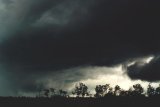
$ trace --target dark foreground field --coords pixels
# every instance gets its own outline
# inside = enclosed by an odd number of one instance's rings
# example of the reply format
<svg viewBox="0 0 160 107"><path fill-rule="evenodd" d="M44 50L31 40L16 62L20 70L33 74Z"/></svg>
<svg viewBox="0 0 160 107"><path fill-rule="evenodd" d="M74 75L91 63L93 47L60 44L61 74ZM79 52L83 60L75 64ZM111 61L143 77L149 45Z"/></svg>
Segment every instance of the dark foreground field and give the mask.
<svg viewBox="0 0 160 107"><path fill-rule="evenodd" d="M15 107L50 107L108 107L116 107L127 106L125 107L133 106L135 107L140 106L138 107L147 106L153 107L155 106L159 106L160 104L160 97L148 97L150 98L142 97L115 97L97 98L35 98L17 97L18 98L12 97L1 97L0 100L0 107L8 107L6 106Z"/></svg>

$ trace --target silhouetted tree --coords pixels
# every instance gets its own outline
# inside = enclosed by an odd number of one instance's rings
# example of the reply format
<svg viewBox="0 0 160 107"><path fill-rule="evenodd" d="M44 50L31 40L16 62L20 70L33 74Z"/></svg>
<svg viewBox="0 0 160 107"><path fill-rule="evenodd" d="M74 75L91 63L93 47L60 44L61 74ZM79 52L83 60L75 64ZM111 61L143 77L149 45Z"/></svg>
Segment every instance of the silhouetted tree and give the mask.
<svg viewBox="0 0 160 107"><path fill-rule="evenodd" d="M144 91L143 87L139 84L135 84L134 86L133 84L133 95L136 96L141 96L142 95Z"/></svg>
<svg viewBox="0 0 160 107"><path fill-rule="evenodd" d="M50 88L51 96L52 98L55 94L55 89L54 88Z"/></svg>
<svg viewBox="0 0 160 107"><path fill-rule="evenodd" d="M151 84L149 84L147 90L147 95L150 97L155 95L155 91L154 87L151 86Z"/></svg>
<svg viewBox="0 0 160 107"><path fill-rule="evenodd" d="M121 86L116 85L114 89L114 95L116 96L120 95L121 88L119 87Z"/></svg>
<svg viewBox="0 0 160 107"><path fill-rule="evenodd" d="M74 91L71 93L75 95L76 93L77 97L80 97L80 95L83 97L87 95L88 95L88 88L84 83L80 83L76 85Z"/></svg>
<svg viewBox="0 0 160 107"><path fill-rule="evenodd" d="M60 90L59 91L60 96L65 97L67 97L67 91L63 91L62 89Z"/></svg>
<svg viewBox="0 0 160 107"><path fill-rule="evenodd" d="M130 90L125 90L121 89L119 85L116 85L114 88L110 87L110 84L105 84L107 85L97 85L95 88L96 94L93 96L97 98L101 97L114 96L144 96L145 94L150 97L152 96L159 95L160 95L160 83L159 86L156 88L152 87L150 83L147 88L147 91L144 95L144 88L140 85L142 84L136 84L132 86L132 87L128 89ZM69 97L69 94L68 96L67 91L64 91L61 89L56 93L54 88L46 89L42 90L42 86L40 87L39 85L38 89L39 93L39 97L41 96L45 97L43 96L49 97L49 95L54 96ZM88 92L88 87L83 83L77 83L79 84L75 85L75 89L72 92L72 94L76 95L78 97L83 97L87 96L92 97L92 93L91 95L89 91Z"/></svg>
<svg viewBox="0 0 160 107"><path fill-rule="evenodd" d="M103 93L103 89L101 85L97 85L95 89L96 92L95 97L102 97L104 92Z"/></svg>
<svg viewBox="0 0 160 107"><path fill-rule="evenodd" d="M51 92L47 89L42 90L44 91L44 94L47 98L49 96L49 92Z"/></svg>
<svg viewBox="0 0 160 107"><path fill-rule="evenodd" d="M160 95L160 83L159 85L156 89L156 95Z"/></svg>
<svg viewBox="0 0 160 107"><path fill-rule="evenodd" d="M110 87L110 85L108 84L104 85L97 85L95 89L96 92L95 97L103 97L107 92L107 91Z"/></svg>
<svg viewBox="0 0 160 107"><path fill-rule="evenodd" d="M119 97L120 96L128 96L128 91L121 89Z"/></svg>
<svg viewBox="0 0 160 107"><path fill-rule="evenodd" d="M108 91L105 95L105 97L108 96L113 96L114 94L113 88L111 87L109 87Z"/></svg>
<svg viewBox="0 0 160 107"><path fill-rule="evenodd" d="M131 86L128 91L128 96L133 96L134 94L133 88Z"/></svg>

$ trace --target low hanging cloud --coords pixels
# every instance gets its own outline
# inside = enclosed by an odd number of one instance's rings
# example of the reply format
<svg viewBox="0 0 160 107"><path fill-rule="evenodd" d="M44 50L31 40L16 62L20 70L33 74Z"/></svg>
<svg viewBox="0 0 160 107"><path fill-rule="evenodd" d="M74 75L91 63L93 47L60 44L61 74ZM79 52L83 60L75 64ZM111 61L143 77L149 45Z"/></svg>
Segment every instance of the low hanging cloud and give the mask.
<svg viewBox="0 0 160 107"><path fill-rule="evenodd" d="M143 63L138 61L132 65L127 68L128 70L128 75L133 79L140 79L149 81L153 82L154 81L159 81L160 75L159 77L160 72L159 71L160 69L159 64L160 66L160 61L159 56L156 57L152 59L154 60L152 60L148 63L143 65Z"/></svg>
<svg viewBox="0 0 160 107"><path fill-rule="evenodd" d="M146 56L148 57L140 58L135 58L121 64L119 64L112 66L84 66L74 67L67 69L52 71L43 72L32 71L25 69L21 73L21 67L18 71L18 67L14 69L11 69L14 71L10 72L9 71L11 70L3 69L2 70L3 66L1 66L1 74L2 78L1 79L5 84L3 88L2 89L2 93L5 88L5 94L3 93L5 95L15 95L15 96L19 95L32 96L36 96L38 91L40 87L40 85L42 89L51 88L62 89L67 90L70 94L74 87L76 83L82 82L86 84L89 88L89 89L92 94L96 93L94 89L96 85L109 84L113 87L118 84L120 87L126 90L130 88L133 85L139 83L146 89L148 85L151 81L148 80L150 79L142 79L142 75L140 78L133 78L134 74L130 74L132 66L138 65L137 66L136 70L134 71L135 75L137 72L141 74L141 68L148 66L148 64L152 64L155 59L158 59L153 56ZM152 80L152 85L157 86L159 81L158 80L154 82ZM30 72L32 73L27 73Z"/></svg>
<svg viewBox="0 0 160 107"><path fill-rule="evenodd" d="M122 89L127 90L133 86L133 85L138 83L142 85L146 91L148 84L151 82L138 79L132 80L127 74L127 73L126 69L123 69L123 65L121 64L122 65L111 66L113 67L108 67L104 66L104 67L93 66L79 67L68 69L61 71L61 73L51 73L35 80L35 85L40 86L38 85L43 85L43 88L55 88L56 90L60 89L67 90L70 95L74 88L77 83L81 82L85 83L88 87L91 94L95 94L95 86L98 85L110 84L111 87L113 87L117 85L118 84ZM154 86L158 86L158 81L156 82L152 82L153 87ZM21 95L24 95L24 93L21 93ZM35 95L36 95L36 93L32 94ZM29 94L29 91L28 92Z"/></svg>

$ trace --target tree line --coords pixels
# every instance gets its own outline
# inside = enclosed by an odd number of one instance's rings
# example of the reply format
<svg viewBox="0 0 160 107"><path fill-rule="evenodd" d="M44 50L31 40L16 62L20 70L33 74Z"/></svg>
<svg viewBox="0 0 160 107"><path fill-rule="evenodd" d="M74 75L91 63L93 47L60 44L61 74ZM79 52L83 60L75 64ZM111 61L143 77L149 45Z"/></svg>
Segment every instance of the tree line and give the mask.
<svg viewBox="0 0 160 107"><path fill-rule="evenodd" d="M160 96L160 84L158 87L154 87L150 84L148 84L147 89L147 91L145 91L143 87L142 88L141 84L136 84L132 86L132 87L127 90L122 89L119 85L114 86L116 87L111 87L110 84L100 85L96 85L95 90L95 94L91 94L89 90L88 91L88 86L83 83L79 83L77 84L76 84L72 92L70 93L73 95L77 97L88 97L101 98L109 96L125 96L129 97L136 96L149 97L156 96ZM39 90L38 98L39 97L63 97L67 98L70 97L70 96L68 92L63 90L64 89L57 90L54 88L51 88L47 89L43 89Z"/></svg>

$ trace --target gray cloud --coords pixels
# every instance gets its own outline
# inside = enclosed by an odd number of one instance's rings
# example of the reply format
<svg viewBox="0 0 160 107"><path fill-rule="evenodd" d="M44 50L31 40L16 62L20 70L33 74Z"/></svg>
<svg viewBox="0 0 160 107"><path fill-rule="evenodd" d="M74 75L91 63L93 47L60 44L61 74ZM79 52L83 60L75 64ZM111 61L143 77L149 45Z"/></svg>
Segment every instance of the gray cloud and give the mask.
<svg viewBox="0 0 160 107"><path fill-rule="evenodd" d="M6 44L13 42L17 42L14 40L12 41L11 38L17 38L17 36L24 39L24 42L27 36L39 35L39 33L37 33L43 29L44 29L43 32L46 32L46 28L51 27L48 29L53 29L57 27L61 29L63 29L67 24L72 23L77 19L77 20L85 16L90 5L88 1L83 2L79 0L71 0L67 2L63 0L59 1L53 0L55 1L45 0L34 0L36 1L28 0L0 0L0 22L1 24L0 29L1 47L5 46L6 42L6 41L10 41ZM2 50L5 49L10 50L8 46L6 45L8 47L1 48L0 58L2 63L7 63L2 65L4 70L1 74L2 76L1 81L6 84L1 88L1 95L10 95L14 94L15 95L19 93L20 91L25 92L32 92L36 91L37 86L36 81L46 75L50 75L48 73L44 73L45 71L50 72L45 69L42 69L43 73L37 70L37 66L29 65L21 65L14 63L15 61L18 57L14 60L13 59L13 63L4 59L3 58L3 54ZM54 30L53 33L57 32L58 31ZM27 46L23 45L23 49ZM32 72L30 73L32 74L28 74L28 71ZM4 90L6 94L2 94ZM17 47L18 51L20 50ZM18 56L21 54L17 54ZM78 14L79 16L75 15ZM22 40L21 38L20 41Z"/></svg>
<svg viewBox="0 0 160 107"><path fill-rule="evenodd" d="M59 26L64 26L70 22L76 19L84 17L88 13L89 3L88 5L87 1L83 2L78 0L74 1L69 1L71 2L64 1L64 2L57 5L52 8L41 15L41 17L32 25L39 27L48 25ZM76 16L77 15L79 16Z"/></svg>
<svg viewBox="0 0 160 107"><path fill-rule="evenodd" d="M31 30L36 27L42 27L40 26L46 27L46 25L47 23L47 26L52 25L53 29L55 27L57 27L57 25L61 25L69 23L69 21L73 20L73 19L82 17L82 15L85 15L87 11L89 5L88 1L85 1L83 2L79 0L71 0L68 2L67 2L63 0L58 1L56 0L51 1L49 0L33 0L35 1L29 0L0 0L1 5L0 6L1 15L0 19L1 27L0 25L1 31L0 30L1 38L5 38L12 35L12 36L17 34L17 32L24 32ZM81 14L80 17L76 17L78 16L75 14Z"/></svg>
<svg viewBox="0 0 160 107"><path fill-rule="evenodd" d="M156 15L159 13L159 4L148 0L110 0L92 1L88 0L84 1L80 0L68 0L70 1L61 0L0 0L0 61L4 72L2 72L2 81L5 81L8 85L3 90L9 86L16 94L21 91L28 92L33 92L36 88L37 81L49 81L49 87L52 83L56 85L59 80L63 84L67 82L74 82L91 78L92 80L94 76L89 76L90 72L99 72L106 75L100 71L102 66L106 66L110 67L114 65L120 64L131 59L148 55L155 55L159 54L160 47L159 46L159 29L155 26L159 24L159 16ZM134 64L128 68L128 74L132 79L157 80L160 78L154 75L158 72L152 74L154 78L146 77L140 73L144 67L140 68L138 63ZM153 65L155 65L158 70L159 63L155 63L151 62L150 66L146 68L152 70ZM129 73L137 73L138 77ZM84 68L84 66L91 66L91 68ZM54 85L58 87L64 87L62 86ZM53 78L49 76L53 74ZM145 75L151 74L149 72ZM67 78L73 78L74 78L70 80Z"/></svg>
<svg viewBox="0 0 160 107"><path fill-rule="evenodd" d="M159 77L160 71L159 73L160 67L159 68L160 63L159 56L155 57L153 60L152 59L150 63L143 65L143 63L139 62L137 62L134 64L128 67L128 75L133 79L138 79L147 80L153 82L155 81L159 81L160 75Z"/></svg>

